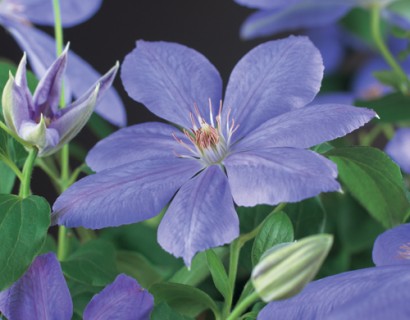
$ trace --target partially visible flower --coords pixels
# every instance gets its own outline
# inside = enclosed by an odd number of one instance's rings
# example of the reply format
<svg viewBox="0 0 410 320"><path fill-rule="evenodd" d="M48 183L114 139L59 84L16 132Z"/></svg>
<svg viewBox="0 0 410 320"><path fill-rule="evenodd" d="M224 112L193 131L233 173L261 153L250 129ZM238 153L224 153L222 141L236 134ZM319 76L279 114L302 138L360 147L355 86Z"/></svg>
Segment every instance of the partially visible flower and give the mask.
<svg viewBox="0 0 410 320"><path fill-rule="evenodd" d="M73 309L72 300L59 263L54 253L49 253L37 257L24 275L9 288L0 293L0 312L6 316L8 320L37 319L49 319L68 320L72 319ZM107 320L111 319L132 320L148 320L153 306L153 298L151 294L141 287L136 280L123 274L119 274L113 283L107 286L98 294L94 296L84 310L83 320Z"/></svg>
<svg viewBox="0 0 410 320"><path fill-rule="evenodd" d="M31 22L41 25L53 26L54 24L52 1L48 0L0 0L0 24L9 31L22 49L26 52L32 68L38 78L43 78L48 66L52 64L55 59L55 43L54 39L44 32L33 27ZM77 98L84 94L85 88L89 87L102 76L96 71L85 61L73 52L68 52L70 63L67 69L65 82L68 101L71 99L71 94ZM101 6L102 0L60 0L62 19L63 26L68 27L78 24L90 18ZM110 88L107 92L105 96L97 106L96 112L104 118L116 125L123 126L126 124L126 116L124 107L118 94L114 88Z"/></svg>
<svg viewBox="0 0 410 320"><path fill-rule="evenodd" d="M395 136L390 140L386 146L385 151L401 168L405 172L410 175L410 128L402 128L397 130Z"/></svg>
<svg viewBox="0 0 410 320"><path fill-rule="evenodd" d="M87 122L92 113L97 102L100 98L110 87L118 69L118 64L115 66L81 97L63 109L59 109L61 86L67 62L68 45L63 53L49 68L41 79L32 97L27 85L26 74L26 55L23 56L16 73L15 78L11 75L5 86L2 97L3 114L7 126L24 141L37 147L39 151L39 156L47 156L55 152L77 135Z"/></svg>
<svg viewBox="0 0 410 320"><path fill-rule="evenodd" d="M239 235L239 221L233 204L249 206L260 204L274 205L283 202L296 202L323 192L340 190L340 184L336 181L337 169L333 162L305 148L343 136L371 120L376 114L371 110L337 104L303 107L311 102L319 90L323 73L323 66L320 53L306 37L291 37L286 39L264 43L251 51L241 59L232 72L226 91L224 103L222 103L222 81L216 69L204 56L189 48L175 43L137 41L137 47L126 57L122 70L123 83L130 96L145 105L154 113L179 126L157 123L147 123L120 130L98 144L89 154L86 161L97 174L86 177L73 185L57 199L53 207L53 222L71 227L80 226L96 229L141 221L155 216L172 200L158 230L158 242L169 252L183 259L188 266L196 252L230 242Z"/></svg>
<svg viewBox="0 0 410 320"><path fill-rule="evenodd" d="M410 266L408 265L410 256L410 224L404 224L386 232L376 239L373 251L373 256L376 267L347 272L317 280L309 284L300 294L287 300L270 302L258 315L258 320L282 319L294 320L303 319L336 319L340 320L361 319L383 320L387 319L406 320L410 312L410 289Z"/></svg>

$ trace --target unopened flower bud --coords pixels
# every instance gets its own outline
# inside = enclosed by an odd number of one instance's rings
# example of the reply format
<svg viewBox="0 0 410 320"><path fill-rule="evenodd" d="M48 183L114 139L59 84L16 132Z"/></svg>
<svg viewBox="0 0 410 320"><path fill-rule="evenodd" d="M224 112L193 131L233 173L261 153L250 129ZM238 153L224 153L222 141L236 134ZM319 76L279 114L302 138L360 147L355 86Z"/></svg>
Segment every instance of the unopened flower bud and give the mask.
<svg viewBox="0 0 410 320"><path fill-rule="evenodd" d="M300 292L306 284L312 280L320 268L331 247L333 240L333 236L328 234L320 234L318 235L310 236L302 239L296 242L278 245L269 250L262 256L261 260L254 269L251 276L252 282L256 291L265 302L281 299L288 298Z"/></svg>

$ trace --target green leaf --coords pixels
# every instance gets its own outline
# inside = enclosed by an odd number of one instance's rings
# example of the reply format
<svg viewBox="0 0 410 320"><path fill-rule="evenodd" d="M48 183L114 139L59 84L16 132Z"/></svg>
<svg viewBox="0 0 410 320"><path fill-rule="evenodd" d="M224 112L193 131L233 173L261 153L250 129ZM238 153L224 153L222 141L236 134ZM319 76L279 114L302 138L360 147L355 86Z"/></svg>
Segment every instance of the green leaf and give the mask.
<svg viewBox="0 0 410 320"><path fill-rule="evenodd" d="M240 219L240 228L241 234L249 232L259 225L272 210L272 206L264 205L259 205L254 207L239 207L236 209Z"/></svg>
<svg viewBox="0 0 410 320"><path fill-rule="evenodd" d="M258 263L260 258L264 252L276 245L285 242L292 242L294 238L293 226L291 222L286 213L282 212L277 212L269 217L264 223L262 227L258 233L253 244L252 253L252 263L254 267Z"/></svg>
<svg viewBox="0 0 410 320"><path fill-rule="evenodd" d="M36 196L30 196L24 199L14 195L0 195L0 241L1 245L0 254L0 291L5 289L19 279L24 273L41 250L46 237L48 228L50 224L50 208L48 203L44 198Z"/></svg>
<svg viewBox="0 0 410 320"><path fill-rule="evenodd" d="M171 309L167 303L163 302L154 307L150 317L151 320L193 320L193 318L187 317L180 314Z"/></svg>
<svg viewBox="0 0 410 320"><path fill-rule="evenodd" d="M400 93L394 93L386 95L379 99L366 101L360 101L362 100L355 101L355 106L365 107L373 109L379 116L381 122L398 122L408 120L410 119L410 96L405 96Z"/></svg>
<svg viewBox="0 0 410 320"><path fill-rule="evenodd" d="M73 301L74 315L77 315L81 320L82 318L83 312L85 308L88 304L94 295L100 292L104 287L96 287L87 285L68 279L67 283L70 291L71 296Z"/></svg>
<svg viewBox="0 0 410 320"><path fill-rule="evenodd" d="M94 112L87 123L87 127L88 126L90 130L97 138L102 139L106 137L115 131L114 127L111 125L105 120L99 116L95 113Z"/></svg>
<svg viewBox="0 0 410 320"><path fill-rule="evenodd" d="M11 192L13 188L15 180L15 175L13 171L2 161L0 159L0 178L1 176L0 183L0 194L7 194Z"/></svg>
<svg viewBox="0 0 410 320"><path fill-rule="evenodd" d="M72 254L65 260L61 262L61 264L64 274L68 277L82 283L94 286L103 286L112 282L118 273L115 258L116 255L115 250L112 244L103 240L92 240L79 247L77 251Z"/></svg>
<svg viewBox="0 0 410 320"><path fill-rule="evenodd" d="M409 202L405 194L401 172L398 166L384 153L377 149L369 147L353 147L347 148L334 149L327 154L331 160L337 164L339 173L339 178L355 199L378 221L387 229L404 222L409 206Z"/></svg>
<svg viewBox="0 0 410 320"><path fill-rule="evenodd" d="M319 197L313 197L297 203L291 203L286 206L286 212L293 223L294 229L294 234L296 239L298 239L311 235L318 233L323 233L324 231L326 220L326 211L322 205Z"/></svg>
<svg viewBox="0 0 410 320"><path fill-rule="evenodd" d="M127 251L117 251L117 268L120 273L124 273L138 280L141 286L148 289L155 283L162 281L163 277L159 271L143 256L137 252Z"/></svg>
<svg viewBox="0 0 410 320"><path fill-rule="evenodd" d="M163 283L159 284L154 284L150 289L150 291L153 295L155 299L155 304L159 304L162 302L166 302L171 308L180 313L191 317L195 317L200 313L208 309L212 310L216 314L220 313L216 304L216 303L204 292L194 287L173 283Z"/></svg>
<svg viewBox="0 0 410 320"><path fill-rule="evenodd" d="M206 252L199 252L194 258L189 269L185 266L180 269L168 280L170 282L183 284L192 286L196 286L205 280L209 276L210 272L207 263ZM223 259L228 253L229 249L225 247L213 248L213 250L219 258L219 259Z"/></svg>
<svg viewBox="0 0 410 320"><path fill-rule="evenodd" d="M215 286L225 299L226 299L230 296L232 289L227 275L226 270L221 260L215 252L211 249L206 251L207 263L212 276L213 281Z"/></svg>
<svg viewBox="0 0 410 320"><path fill-rule="evenodd" d="M385 85L389 86L396 89L396 91L400 91L402 86L400 79L397 76L396 72L392 71L376 71L378 72L373 72L373 76L380 82Z"/></svg>

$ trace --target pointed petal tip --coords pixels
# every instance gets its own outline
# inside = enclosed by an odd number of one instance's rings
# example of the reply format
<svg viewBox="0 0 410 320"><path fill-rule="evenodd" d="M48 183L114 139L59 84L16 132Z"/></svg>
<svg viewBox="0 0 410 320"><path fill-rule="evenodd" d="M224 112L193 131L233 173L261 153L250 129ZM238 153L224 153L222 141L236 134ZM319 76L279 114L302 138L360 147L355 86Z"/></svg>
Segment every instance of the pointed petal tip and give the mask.
<svg viewBox="0 0 410 320"><path fill-rule="evenodd" d="M379 120L380 120L380 116L376 113L375 112L375 117Z"/></svg>

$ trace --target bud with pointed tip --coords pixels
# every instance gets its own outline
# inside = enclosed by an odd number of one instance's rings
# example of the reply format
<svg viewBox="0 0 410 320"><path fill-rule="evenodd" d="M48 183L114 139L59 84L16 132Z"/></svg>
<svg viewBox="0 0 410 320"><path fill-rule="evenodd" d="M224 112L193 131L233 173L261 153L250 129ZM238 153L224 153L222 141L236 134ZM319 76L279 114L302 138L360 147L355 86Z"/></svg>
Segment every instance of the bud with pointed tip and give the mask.
<svg viewBox="0 0 410 320"><path fill-rule="evenodd" d="M251 277L254 288L264 302L288 298L300 292L314 277L320 268L331 247L333 240L333 236L328 234L320 234L318 235L310 236L302 239L296 242L278 245L267 251L262 257L260 261L255 267Z"/></svg>
<svg viewBox="0 0 410 320"><path fill-rule="evenodd" d="M26 74L26 56L25 53L18 67L15 77L10 74L9 79L5 86L2 97L3 114L6 124L14 133L28 144L36 147L39 151L38 156L48 156L55 152L77 135L80 130L85 126L93 111L96 104L103 94L111 85L118 69L118 63L107 73L103 76L81 97L63 109L58 108L61 91L61 86L67 62L68 44L63 52L48 69L32 95L27 85Z"/></svg>

